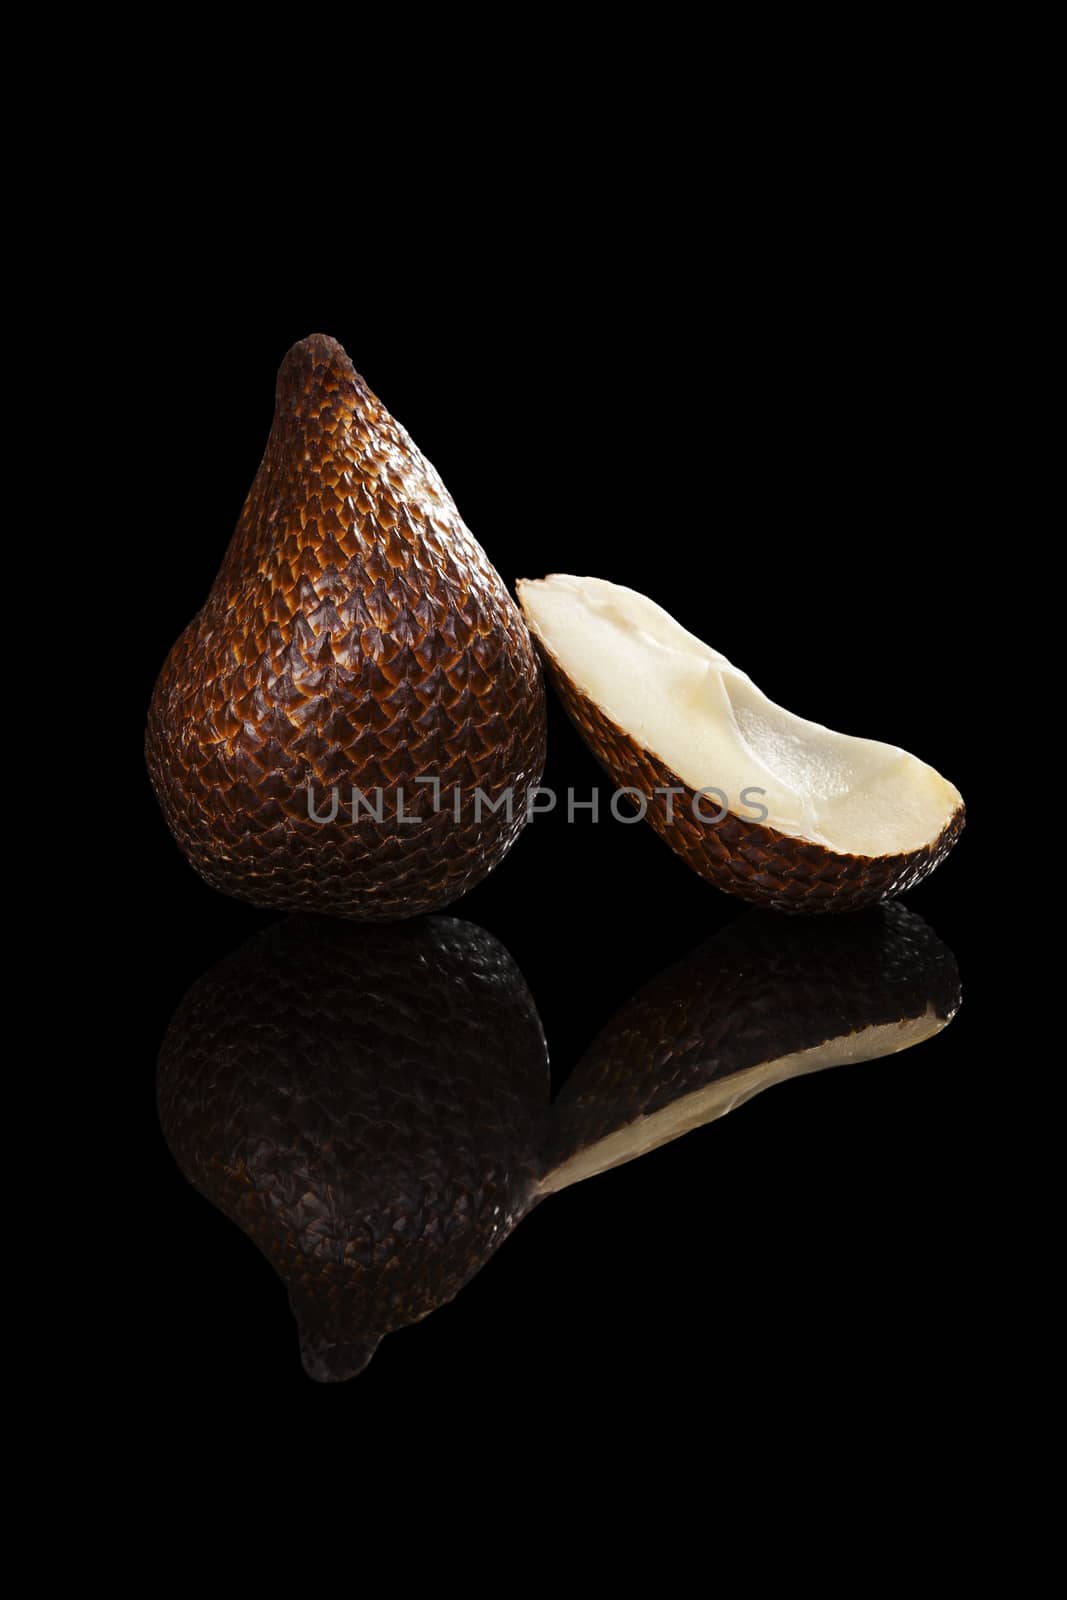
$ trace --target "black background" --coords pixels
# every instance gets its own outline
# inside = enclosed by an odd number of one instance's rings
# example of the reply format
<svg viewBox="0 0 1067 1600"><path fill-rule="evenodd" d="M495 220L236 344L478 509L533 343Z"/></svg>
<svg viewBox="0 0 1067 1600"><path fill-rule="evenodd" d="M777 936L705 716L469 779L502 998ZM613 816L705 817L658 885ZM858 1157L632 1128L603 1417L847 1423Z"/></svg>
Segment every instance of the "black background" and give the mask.
<svg viewBox="0 0 1067 1600"><path fill-rule="evenodd" d="M206 596L268 437L276 369L291 342L315 330L333 334L443 476L469 525L507 582L556 570L596 574L644 591L747 671L774 700L830 726L906 745L973 795L968 660L977 645L961 570L982 467L972 424L981 379L966 235L934 185L898 192L881 182L875 200L775 197L769 221L715 235L635 207L633 224L600 241L594 211L580 240L535 225L490 246L442 220L421 262L404 236L369 247L359 226L319 274L235 270L174 240L167 273L186 276L142 359L158 369L150 425L168 467L152 510L150 586L140 609L142 716L164 654ZM689 1138L544 1203L450 1307L385 1341L366 1373L349 1385L321 1390L303 1376L283 1288L249 1242L185 1184L154 1122L153 1063L166 1022L193 979L271 918L209 891L173 845L144 779L135 828L146 934L137 969L140 1074L128 1090L143 1250L135 1294L151 1333L145 1360L175 1406L254 1401L280 1414L316 1410L386 1420L405 1406L442 1425L500 1411L533 1420L545 1395L597 1408L624 1389L637 1409L685 1404L789 1369L829 1402L889 1405L923 1378L947 1404L958 1382L950 1365L978 1280L960 1215L968 1176L969 1046L977 1022L968 964L975 822L937 875L907 898L957 954L965 1006L946 1034L902 1056L787 1083ZM520 963L545 1025L557 1084L600 1027L634 990L740 909L700 881L645 827L554 816L537 819L492 877L449 911L488 927ZM610 792L598 767L552 702L546 784Z"/></svg>

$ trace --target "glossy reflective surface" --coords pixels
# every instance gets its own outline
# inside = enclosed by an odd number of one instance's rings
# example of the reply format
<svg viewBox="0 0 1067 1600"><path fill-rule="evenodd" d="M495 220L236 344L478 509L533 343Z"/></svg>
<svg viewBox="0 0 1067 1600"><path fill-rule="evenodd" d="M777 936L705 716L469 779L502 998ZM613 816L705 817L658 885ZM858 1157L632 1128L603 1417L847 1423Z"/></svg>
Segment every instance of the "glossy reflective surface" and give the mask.
<svg viewBox="0 0 1067 1600"><path fill-rule="evenodd" d="M318 1381L342 1381L364 1370L384 1336L425 1317L457 1296L540 1200L700 1129L776 1082L905 1050L940 1033L958 1009L961 989L953 956L922 919L898 903L856 915L803 924L760 912L745 913L677 964L649 981L611 1017L549 1105L549 1055L535 1002L515 962L496 938L467 920L434 917L374 930L300 916L267 928L197 981L181 1003L162 1045L158 1082L161 1123L170 1148L190 1182L249 1235L283 1279L298 1326L304 1369Z"/></svg>

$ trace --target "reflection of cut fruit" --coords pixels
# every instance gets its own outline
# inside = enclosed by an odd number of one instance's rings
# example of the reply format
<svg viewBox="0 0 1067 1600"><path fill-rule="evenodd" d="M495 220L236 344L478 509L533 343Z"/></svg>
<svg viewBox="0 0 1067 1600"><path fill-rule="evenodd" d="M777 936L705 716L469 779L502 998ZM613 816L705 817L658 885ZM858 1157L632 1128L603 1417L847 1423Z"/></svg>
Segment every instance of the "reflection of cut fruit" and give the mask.
<svg viewBox="0 0 1067 1600"><path fill-rule="evenodd" d="M504 948L483 929L452 918L433 918L373 931L322 919L294 918L266 930L198 981L183 1000L164 1040L158 1075L160 1114L166 1138L188 1180L250 1236L284 1280L299 1327L304 1368L319 1381L342 1381L365 1367L383 1335L423 1317L453 1297L507 1237L532 1202L549 1087L547 1054L539 1019L521 975Z"/></svg>
<svg viewBox="0 0 1067 1600"><path fill-rule="evenodd" d="M752 911L640 991L608 1024L568 1079L554 1107L542 1192L553 1192L632 1159L729 1112L765 1088L790 1077L899 1052L941 1031L959 1007L960 985L954 958L921 919L898 904L819 924L784 923L773 915Z"/></svg>
<svg viewBox="0 0 1067 1600"><path fill-rule="evenodd" d="M559 695L577 728L617 786L638 789L647 801L647 820L701 877L746 900L788 911L850 910L896 895L926 877L950 851L964 825L964 802L955 787L930 767L898 747L841 734L794 715L771 702L746 676L643 595L598 579L557 575L517 584L521 605Z"/></svg>

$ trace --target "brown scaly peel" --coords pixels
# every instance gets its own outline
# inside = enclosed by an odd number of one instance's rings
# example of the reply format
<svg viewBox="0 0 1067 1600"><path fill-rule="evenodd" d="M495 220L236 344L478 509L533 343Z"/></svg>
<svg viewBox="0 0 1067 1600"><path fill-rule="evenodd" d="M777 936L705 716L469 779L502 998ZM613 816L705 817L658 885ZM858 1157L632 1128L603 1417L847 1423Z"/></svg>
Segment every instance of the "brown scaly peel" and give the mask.
<svg viewBox="0 0 1067 1600"><path fill-rule="evenodd" d="M553 1107L541 1193L554 1192L644 1154L737 1108L757 1093L791 1077L889 1055L924 1041L946 1026L960 1005L960 982L953 955L921 918L897 903L818 923L785 921L768 912L751 910L672 968L652 980L617 1012L575 1067Z"/></svg>
<svg viewBox="0 0 1067 1600"><path fill-rule="evenodd" d="M317 1381L343 1381L365 1367L383 1336L428 1314L452 1298L500 1245L532 1204L549 1094L548 1059L541 1023L523 978L505 949L486 931L454 918L427 918L372 930L325 918L300 916L269 928L200 979L183 1000L166 1034L157 1071L160 1114L166 1139L188 1180L249 1235L284 1280L298 1325L304 1369Z"/></svg>
<svg viewBox="0 0 1067 1600"><path fill-rule="evenodd" d="M966 812L959 791L932 768L897 747L839 734L787 712L764 696L749 679L643 595L601 580L557 574L543 580L518 582L519 600L552 682L571 720L616 787L639 790L649 824L694 871L718 888L758 905L788 912L838 912L859 909L899 894L924 879L944 860L962 832ZM745 789L761 791L746 803Z"/></svg>
<svg viewBox="0 0 1067 1600"><path fill-rule="evenodd" d="M154 687L145 742L149 772L167 822L189 861L211 886L258 905L385 921L447 905L499 863L525 822L527 793L540 779L544 761L544 696L539 664L520 613L433 468L364 382L337 341L314 334L291 348L279 372L274 420L267 449L207 602L173 648ZM357 803L358 822L352 822L352 787L382 809L380 822ZM511 815L475 801L478 788L493 801L511 787ZM308 785L316 814L329 816L336 786L339 812L331 823L309 817ZM418 777L439 779L439 805L432 784L415 784Z"/></svg>

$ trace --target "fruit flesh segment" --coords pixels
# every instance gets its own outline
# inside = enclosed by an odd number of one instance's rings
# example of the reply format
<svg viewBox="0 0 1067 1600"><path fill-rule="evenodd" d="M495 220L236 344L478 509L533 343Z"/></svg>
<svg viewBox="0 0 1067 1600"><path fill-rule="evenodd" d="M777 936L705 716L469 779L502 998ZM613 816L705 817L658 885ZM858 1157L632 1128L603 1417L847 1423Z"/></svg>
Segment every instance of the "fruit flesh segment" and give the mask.
<svg viewBox="0 0 1067 1600"><path fill-rule="evenodd" d="M594 578L554 575L539 581L520 580L518 592L529 625L572 682L614 722L694 790L713 787L725 793L730 811L840 853L874 856L917 850L935 840L963 802L957 789L931 767L896 746L838 733L777 706L727 659L680 626L665 610L635 591ZM744 789L763 789L747 803L741 799ZM713 816L719 799L709 796L705 811ZM766 819L751 808L767 806Z"/></svg>

